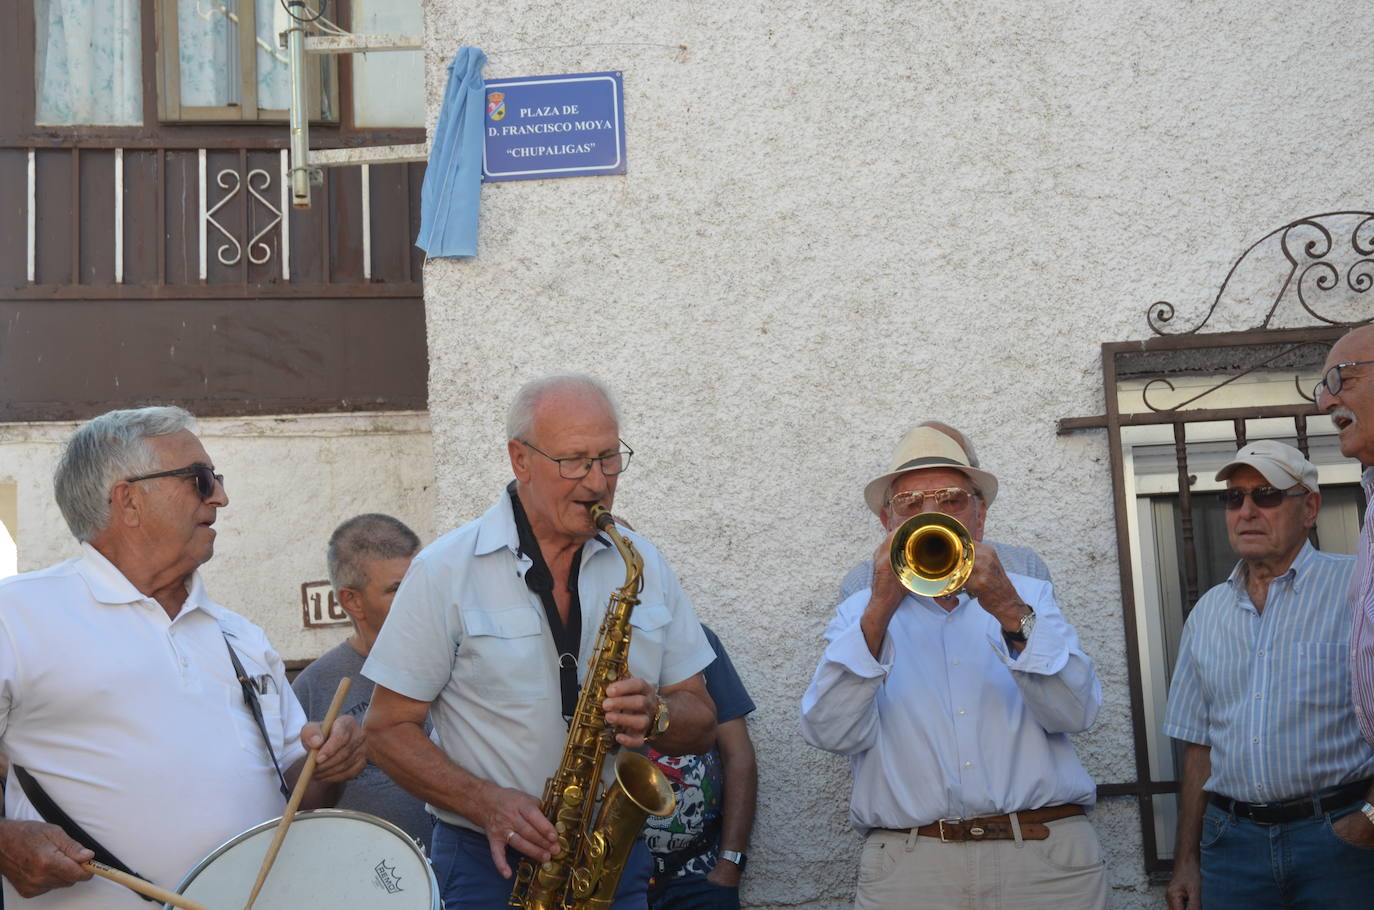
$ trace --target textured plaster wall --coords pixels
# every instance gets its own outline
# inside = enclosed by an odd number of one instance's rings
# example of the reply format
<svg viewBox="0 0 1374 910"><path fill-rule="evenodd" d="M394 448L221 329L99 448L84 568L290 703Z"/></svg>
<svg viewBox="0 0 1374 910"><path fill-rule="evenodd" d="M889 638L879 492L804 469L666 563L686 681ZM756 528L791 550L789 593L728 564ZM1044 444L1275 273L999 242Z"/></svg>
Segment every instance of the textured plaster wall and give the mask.
<svg viewBox="0 0 1374 910"><path fill-rule="evenodd" d="M425 272L440 528L477 516L508 477L501 430L504 407L518 383L551 370L590 370L618 388L636 463L622 481L616 509L653 537L674 563L703 617L719 631L760 707L752 722L763 786L745 898L753 906L843 907L852 897L858 843L848 829L846 762L807 747L797 735L797 704L814 668L838 578L881 539L859 493L912 422L939 417L968 430L1003 487L987 535L1036 546L1050 563L1065 610L1097 664L1107 701L1096 727L1075 742L1099 783L1135 778L1107 446L1100 432L1057 437L1055 418L1102 413L1100 343L1145 337L1144 308L1160 298L1178 303L1183 321L1200 319L1235 255L1272 228L1303 214L1369 206L1367 156L1374 99L1367 91L1374 23L1351 3L882 2L632 4L428 1L426 11L428 120L436 119L448 60L461 43L488 51L488 78L622 69L627 107L628 176L485 185L478 259L429 262ZM1118 907L1160 906L1162 893L1145 882L1135 803L1113 799L1096 812ZM1260 318L1241 305L1221 310L1207 330L1243 329Z"/></svg>
<svg viewBox="0 0 1374 910"><path fill-rule="evenodd" d="M203 570L210 595L218 602L260 624L285 659L314 658L345 637L347 629L304 629L300 584L327 578L324 553L329 534L340 521L360 512L378 511L392 514L409 524L426 543L434 537L434 464L427 417L422 414L396 414L199 420L199 434L218 472L224 475L230 502L217 517L215 555ZM76 424L0 424L0 484L14 483L17 493L19 571L39 569L77 554L78 548L53 500L51 475L62 445Z"/></svg>

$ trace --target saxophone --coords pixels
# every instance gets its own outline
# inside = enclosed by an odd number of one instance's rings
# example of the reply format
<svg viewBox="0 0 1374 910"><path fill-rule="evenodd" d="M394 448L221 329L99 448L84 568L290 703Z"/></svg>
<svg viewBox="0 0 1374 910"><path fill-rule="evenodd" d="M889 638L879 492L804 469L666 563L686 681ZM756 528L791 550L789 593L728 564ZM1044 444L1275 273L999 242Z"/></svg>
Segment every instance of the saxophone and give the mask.
<svg viewBox="0 0 1374 910"><path fill-rule="evenodd" d="M637 753L619 751L613 732L606 724L603 706L607 685L628 675L628 654L631 636L630 617L643 583L643 558L616 529L612 514L598 503L590 512L595 527L608 534L626 565L626 582L612 594L597 636L558 769L546 784L540 809L558 830L560 850L553 858L537 867L529 857L521 858L509 904L527 910L551 910L555 908L609 910L631 849L648 815L667 816L674 810L675 800L668 779L649 759ZM594 824L590 823L605 759L615 753L615 780L601 796L601 807Z"/></svg>

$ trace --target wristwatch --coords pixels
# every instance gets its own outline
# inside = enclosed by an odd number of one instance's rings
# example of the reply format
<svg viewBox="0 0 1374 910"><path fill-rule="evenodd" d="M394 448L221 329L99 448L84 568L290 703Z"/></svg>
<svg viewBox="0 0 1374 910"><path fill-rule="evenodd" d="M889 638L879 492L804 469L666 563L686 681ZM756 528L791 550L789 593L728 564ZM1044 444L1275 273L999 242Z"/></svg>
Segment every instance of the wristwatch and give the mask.
<svg viewBox="0 0 1374 910"><path fill-rule="evenodd" d="M1363 801L1360 806L1360 810L1371 823L1374 823L1374 805L1367 801Z"/></svg>
<svg viewBox="0 0 1374 910"><path fill-rule="evenodd" d="M1015 633L1003 630L1003 634L1008 642L1025 643L1033 631L1036 623L1036 615L1030 605L1022 603L1028 612L1021 617L1018 629Z"/></svg>
<svg viewBox="0 0 1374 910"><path fill-rule="evenodd" d="M666 701L662 696L658 696L656 707L644 740L649 741L665 733L669 729L670 719L668 705Z"/></svg>
<svg viewBox="0 0 1374 910"><path fill-rule="evenodd" d="M747 863L748 858L746 854L739 851L729 850L721 850L719 853L719 858L733 863L743 872Z"/></svg>

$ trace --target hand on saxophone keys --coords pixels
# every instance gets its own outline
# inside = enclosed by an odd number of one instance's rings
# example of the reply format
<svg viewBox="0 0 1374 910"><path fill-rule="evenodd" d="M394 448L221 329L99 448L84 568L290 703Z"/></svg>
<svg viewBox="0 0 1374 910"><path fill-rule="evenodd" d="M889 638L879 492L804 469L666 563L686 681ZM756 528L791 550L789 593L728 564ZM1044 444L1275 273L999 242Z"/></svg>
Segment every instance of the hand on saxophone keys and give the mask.
<svg viewBox="0 0 1374 910"><path fill-rule="evenodd" d="M608 684L606 688L607 697L603 702L606 723L616 729L616 740L621 746L632 749L640 749L650 736L650 729L659 707L659 696L656 687L644 680L633 677L627 677Z"/></svg>
<svg viewBox="0 0 1374 910"><path fill-rule="evenodd" d="M539 800L518 790L498 786L488 782L484 790L482 801L484 810L480 819L489 842L494 865L504 878L511 878L512 871L507 859L507 847L512 848L538 863L547 862L559 849L558 835L553 825L542 813Z"/></svg>

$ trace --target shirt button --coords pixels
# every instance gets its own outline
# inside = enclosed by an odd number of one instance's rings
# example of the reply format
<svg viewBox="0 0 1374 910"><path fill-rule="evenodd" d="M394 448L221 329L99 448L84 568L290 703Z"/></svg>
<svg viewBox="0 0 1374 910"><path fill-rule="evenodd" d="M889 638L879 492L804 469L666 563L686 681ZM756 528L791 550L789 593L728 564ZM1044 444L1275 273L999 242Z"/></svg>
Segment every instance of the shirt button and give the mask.
<svg viewBox="0 0 1374 910"><path fill-rule="evenodd" d="M1257 692L1254 696L1254 699L1258 701L1259 700L1261 700L1261 694Z"/></svg>
<svg viewBox="0 0 1374 910"><path fill-rule="evenodd" d="M961 708L957 711L958 715L962 716L966 714L966 710L967 709Z"/></svg>
<svg viewBox="0 0 1374 910"><path fill-rule="evenodd" d="M956 658L952 660L952 664L956 666L960 663L959 659Z"/></svg>
<svg viewBox="0 0 1374 910"><path fill-rule="evenodd" d="M1260 738L1256 737L1252 739L1252 743L1254 744L1258 744L1259 743L1259 739Z"/></svg>
<svg viewBox="0 0 1374 910"><path fill-rule="evenodd" d="M967 761L963 764L966 769L972 767L972 763L971 761Z"/></svg>
<svg viewBox="0 0 1374 910"><path fill-rule="evenodd" d="M1257 652L1257 656L1261 657L1265 656L1265 652L1262 648Z"/></svg>

